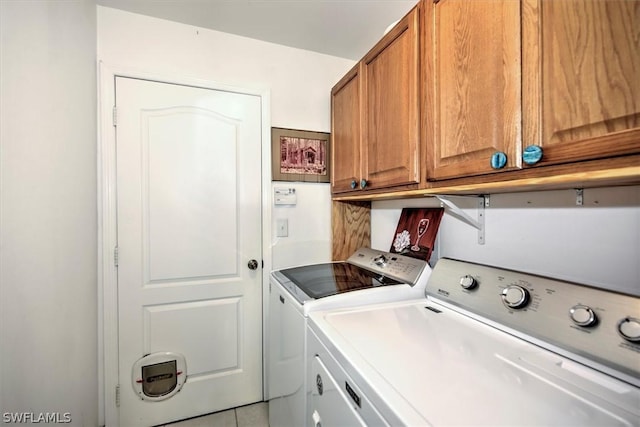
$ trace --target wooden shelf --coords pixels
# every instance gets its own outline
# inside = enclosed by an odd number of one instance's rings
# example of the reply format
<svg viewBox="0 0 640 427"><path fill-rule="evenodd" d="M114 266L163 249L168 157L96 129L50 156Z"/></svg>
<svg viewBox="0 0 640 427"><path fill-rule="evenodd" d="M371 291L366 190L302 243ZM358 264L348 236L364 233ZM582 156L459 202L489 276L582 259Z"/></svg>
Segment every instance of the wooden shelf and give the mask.
<svg viewBox="0 0 640 427"><path fill-rule="evenodd" d="M429 183L427 188L408 190L380 192L370 192L358 194L338 195L333 196L333 201L370 201L421 197L444 194L482 194L553 190L573 188L587 188L612 186L635 185L640 184L640 156L625 156L627 157L607 160L619 163L619 167L611 168L599 168L605 161L574 163L571 167L563 166L561 173L545 174L535 173L541 169L532 169L499 174L471 179L450 180L446 182ZM558 168L548 167L556 172Z"/></svg>

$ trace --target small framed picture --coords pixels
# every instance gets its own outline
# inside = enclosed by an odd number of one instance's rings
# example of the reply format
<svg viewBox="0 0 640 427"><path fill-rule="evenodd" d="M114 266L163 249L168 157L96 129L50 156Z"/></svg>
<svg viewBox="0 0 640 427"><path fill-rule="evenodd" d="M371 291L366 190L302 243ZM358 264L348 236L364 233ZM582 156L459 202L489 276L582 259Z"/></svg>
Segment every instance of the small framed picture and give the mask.
<svg viewBox="0 0 640 427"><path fill-rule="evenodd" d="M330 134L328 133L298 130L272 127L271 137L272 141L272 177L274 181L294 181L328 183L330 179Z"/></svg>
<svg viewBox="0 0 640 427"><path fill-rule="evenodd" d="M401 214L391 248L390 252L404 255L424 260L428 262L431 256L439 227L444 212L444 208L403 208Z"/></svg>

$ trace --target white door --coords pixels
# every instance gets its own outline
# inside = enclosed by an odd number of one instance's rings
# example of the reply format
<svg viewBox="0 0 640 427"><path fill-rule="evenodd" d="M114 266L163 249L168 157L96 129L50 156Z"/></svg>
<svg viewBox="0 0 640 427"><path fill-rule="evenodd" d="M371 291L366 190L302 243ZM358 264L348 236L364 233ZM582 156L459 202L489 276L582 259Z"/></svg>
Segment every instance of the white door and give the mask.
<svg viewBox="0 0 640 427"><path fill-rule="evenodd" d="M116 101L118 284L118 322L120 413L120 426L148 426L195 416L262 400L261 184L261 102L257 96L128 78L117 77L116 82ZM185 356L187 380L180 392L167 399L158 401L143 400L134 388L135 380L141 378L140 372L132 372L135 362L145 355L158 352L174 352ZM254 259L259 263L255 270L247 265Z"/></svg>

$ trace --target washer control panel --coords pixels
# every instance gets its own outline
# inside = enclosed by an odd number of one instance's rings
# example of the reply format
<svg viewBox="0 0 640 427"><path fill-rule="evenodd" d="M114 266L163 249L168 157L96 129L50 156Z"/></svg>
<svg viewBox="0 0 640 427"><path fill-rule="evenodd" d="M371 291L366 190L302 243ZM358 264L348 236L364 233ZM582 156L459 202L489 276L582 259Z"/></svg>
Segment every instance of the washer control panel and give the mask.
<svg viewBox="0 0 640 427"><path fill-rule="evenodd" d="M380 251L365 247L358 250L346 261L349 263L358 266L384 276L412 285L416 284L421 273L427 265L426 261L394 253Z"/></svg>
<svg viewBox="0 0 640 427"><path fill-rule="evenodd" d="M436 264L427 284L426 291L430 298L440 300L469 312L493 325L534 339L537 344L548 345L552 350L559 349L577 356L582 361L592 361L622 373L627 381L631 378L640 379L640 297L620 293L535 275L478 264L443 258Z"/></svg>

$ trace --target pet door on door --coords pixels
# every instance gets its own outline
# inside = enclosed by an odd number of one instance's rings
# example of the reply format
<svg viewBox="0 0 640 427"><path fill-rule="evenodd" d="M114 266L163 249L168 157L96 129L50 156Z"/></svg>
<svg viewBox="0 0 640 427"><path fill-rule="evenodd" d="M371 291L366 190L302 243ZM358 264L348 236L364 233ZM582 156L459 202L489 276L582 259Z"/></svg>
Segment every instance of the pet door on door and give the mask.
<svg viewBox="0 0 640 427"><path fill-rule="evenodd" d="M158 401L170 398L180 390L186 381L186 363L184 358L181 354L170 352L160 352L147 355L135 362L132 371L132 383L135 391L142 400Z"/></svg>

